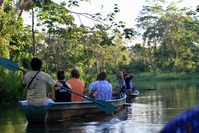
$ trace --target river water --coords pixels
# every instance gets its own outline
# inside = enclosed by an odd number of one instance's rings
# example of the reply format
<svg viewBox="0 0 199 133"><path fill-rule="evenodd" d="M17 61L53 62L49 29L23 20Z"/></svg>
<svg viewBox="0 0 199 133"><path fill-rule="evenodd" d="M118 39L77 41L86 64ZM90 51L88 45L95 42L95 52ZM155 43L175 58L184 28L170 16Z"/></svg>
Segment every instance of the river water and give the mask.
<svg viewBox="0 0 199 133"><path fill-rule="evenodd" d="M135 82L136 89L140 92L139 96L135 98L133 102L126 105L124 109L119 112L115 114L109 115L98 115L94 117L81 119L73 121L68 121L55 123L45 124L28 124L26 119L22 111L17 104L12 104L0 105L0 133L56 133L119 133L158 133L169 120L187 109L193 107L198 104L199 100L199 83L195 82L185 81L171 81L169 82Z"/></svg>

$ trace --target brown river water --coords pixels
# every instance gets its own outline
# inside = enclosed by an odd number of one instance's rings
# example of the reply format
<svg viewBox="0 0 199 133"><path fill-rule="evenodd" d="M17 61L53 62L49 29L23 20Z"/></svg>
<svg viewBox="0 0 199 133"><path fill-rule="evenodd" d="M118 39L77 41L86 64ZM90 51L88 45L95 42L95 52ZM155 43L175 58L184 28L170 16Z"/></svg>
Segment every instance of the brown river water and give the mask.
<svg viewBox="0 0 199 133"><path fill-rule="evenodd" d="M191 81L173 81L169 82L135 82L136 89L140 92L139 96L135 98L135 101L126 105L124 109L119 112L115 114L109 115L106 114L93 116L94 117L80 119L72 121L68 121L46 124L28 124L24 114L23 113L18 104L11 104L0 105L0 133L158 133L170 119L189 108L193 107L198 104L199 100L199 83Z"/></svg>

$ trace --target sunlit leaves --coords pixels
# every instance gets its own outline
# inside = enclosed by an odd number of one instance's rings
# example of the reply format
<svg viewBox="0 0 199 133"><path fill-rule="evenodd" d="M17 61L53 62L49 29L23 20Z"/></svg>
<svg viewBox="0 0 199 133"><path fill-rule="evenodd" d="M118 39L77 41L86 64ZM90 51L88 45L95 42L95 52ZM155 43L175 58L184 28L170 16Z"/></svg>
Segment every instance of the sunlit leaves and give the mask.
<svg viewBox="0 0 199 133"><path fill-rule="evenodd" d="M1 44L0 54L1 56L13 59L14 58L15 60L22 57L24 55L20 54L20 51L24 51L21 53L30 52L24 48L26 47L26 49L29 45L31 41L30 39L31 39L29 32L23 25L23 22L21 18L17 19L16 17L18 17L12 12L14 12L14 8L11 5L13 4L9 2L11 1L7 1L5 4L4 12L0 12L0 36L1 40L0 44Z"/></svg>
<svg viewBox="0 0 199 133"><path fill-rule="evenodd" d="M194 12L186 8L180 9L173 3L167 6L165 4L164 6L165 0L162 4L160 0L155 0L156 2L150 6L144 6L140 16L138 17L137 26L144 32L142 33L143 37L144 43L147 44L149 50L147 58L154 59L155 63L165 71L182 71L182 67L178 66L184 66L183 68L186 72L190 72L191 67L189 66L193 65L192 61L188 62L187 60L191 60L196 57L190 52L189 56L186 54L188 50L193 49L197 49L193 43L194 41L198 42L199 35L197 31L197 24L198 20L192 17L194 14ZM196 69L193 66L192 69Z"/></svg>

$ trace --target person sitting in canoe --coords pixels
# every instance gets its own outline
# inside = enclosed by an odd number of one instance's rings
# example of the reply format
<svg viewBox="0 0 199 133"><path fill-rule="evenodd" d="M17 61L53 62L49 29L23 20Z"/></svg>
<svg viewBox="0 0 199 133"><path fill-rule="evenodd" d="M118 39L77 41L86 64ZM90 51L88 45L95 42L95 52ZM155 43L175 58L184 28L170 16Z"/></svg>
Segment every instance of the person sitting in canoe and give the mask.
<svg viewBox="0 0 199 133"><path fill-rule="evenodd" d="M94 93L95 95L95 100L111 100L112 96L112 84L111 84L106 80L107 76L107 73L105 72L101 72L99 75L99 81L94 84L92 89L91 90L91 91L88 96L91 98L93 98Z"/></svg>
<svg viewBox="0 0 199 133"><path fill-rule="evenodd" d="M56 80L55 82L50 75L40 70L42 65L42 61L38 58L33 58L31 61L31 71L24 70L23 80L22 84L27 87L27 102L29 105L38 106L48 106L49 103L54 103L54 101L46 96L46 87L48 83L52 88L52 92L56 84Z"/></svg>
<svg viewBox="0 0 199 133"><path fill-rule="evenodd" d="M89 95L95 83L97 83L100 79L99 80L99 76L98 74L96 78L94 82L93 80L93 82L89 84L88 89L88 95ZM92 99L95 99L95 94L93 94Z"/></svg>
<svg viewBox="0 0 199 133"><path fill-rule="evenodd" d="M123 75L124 77L125 82L126 86L126 94L131 94L133 92L132 88L133 90L133 86L132 81L131 81L134 76L131 74L127 74L127 73Z"/></svg>
<svg viewBox="0 0 199 133"><path fill-rule="evenodd" d="M78 70L75 68L71 70L70 78L71 77L68 81L67 79L67 84L68 82L71 86L72 91L77 93L81 95L83 95L83 94L85 90L85 86L84 82L80 80L80 74L79 70ZM83 97L77 95L73 93L72 94L72 102L79 102L84 100Z"/></svg>
<svg viewBox="0 0 199 133"><path fill-rule="evenodd" d="M50 99L52 99L56 102L71 102L71 92L69 92L67 89L68 89L71 90L71 85L67 83L66 82L65 78L65 74L64 70L61 70L57 71L57 79L58 79L56 87L54 89L54 95L52 95L52 93L47 94L50 96L47 96L52 98ZM60 88L63 87L64 87L64 88ZM65 88L66 88L67 88L66 90Z"/></svg>
<svg viewBox="0 0 199 133"><path fill-rule="evenodd" d="M125 91L126 87L125 80L123 78L123 72L119 71L118 73L117 71L116 77L118 81L118 83L115 91L112 92L112 96L114 96L111 98L116 99L123 98L125 95Z"/></svg>

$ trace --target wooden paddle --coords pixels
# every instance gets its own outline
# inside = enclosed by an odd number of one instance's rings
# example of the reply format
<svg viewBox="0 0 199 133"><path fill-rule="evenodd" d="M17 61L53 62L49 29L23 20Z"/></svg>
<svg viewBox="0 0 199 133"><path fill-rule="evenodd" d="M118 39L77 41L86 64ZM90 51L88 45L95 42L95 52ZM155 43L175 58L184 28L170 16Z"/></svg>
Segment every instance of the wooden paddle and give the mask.
<svg viewBox="0 0 199 133"><path fill-rule="evenodd" d="M88 100L93 102L97 108L105 112L109 113L113 113L115 111L115 107L110 103L103 100L94 100L84 96L78 93L74 92L67 88L63 87L62 88L66 89L70 92L82 97ZM0 65L8 69L13 71L17 71L19 70L23 71L23 69L21 69L17 63L11 60L4 58L0 58Z"/></svg>

